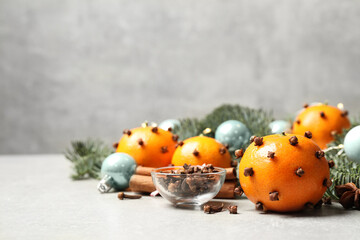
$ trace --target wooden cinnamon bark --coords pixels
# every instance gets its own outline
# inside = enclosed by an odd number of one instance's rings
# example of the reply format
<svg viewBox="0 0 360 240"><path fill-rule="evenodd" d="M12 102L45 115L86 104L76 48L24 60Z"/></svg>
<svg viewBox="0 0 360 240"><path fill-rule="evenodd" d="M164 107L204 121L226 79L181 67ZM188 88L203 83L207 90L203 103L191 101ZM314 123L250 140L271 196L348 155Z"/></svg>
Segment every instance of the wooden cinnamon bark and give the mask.
<svg viewBox="0 0 360 240"><path fill-rule="evenodd" d="M156 190L151 177L150 176L146 176L135 174L130 178L129 188L134 192L141 192L150 193Z"/></svg>
<svg viewBox="0 0 360 240"><path fill-rule="evenodd" d="M129 189L126 189L133 192L137 192L150 193L156 190L156 189L152 181L152 178L149 176L140 175L134 174L131 178L130 180ZM225 182L219 192L215 198L222 198L229 199L234 198L234 190L236 186L236 182L233 180L229 180L231 181L225 181Z"/></svg>
<svg viewBox="0 0 360 240"><path fill-rule="evenodd" d="M151 176L151 171L155 169L155 168L148 167L138 166L136 169L135 174L147 176Z"/></svg>
<svg viewBox="0 0 360 240"><path fill-rule="evenodd" d="M222 199L231 199L235 198L234 190L236 186L236 182L234 181L225 181L222 187L219 192L215 197L215 198Z"/></svg>
<svg viewBox="0 0 360 240"><path fill-rule="evenodd" d="M225 168L226 172L226 180L232 180L237 178L236 171L236 169L234 168Z"/></svg>
<svg viewBox="0 0 360 240"><path fill-rule="evenodd" d="M139 175L150 176L151 176L151 171L155 169L154 168L139 166L136 169L135 174ZM226 172L226 180L231 180L236 179L236 172L235 168L225 168Z"/></svg>

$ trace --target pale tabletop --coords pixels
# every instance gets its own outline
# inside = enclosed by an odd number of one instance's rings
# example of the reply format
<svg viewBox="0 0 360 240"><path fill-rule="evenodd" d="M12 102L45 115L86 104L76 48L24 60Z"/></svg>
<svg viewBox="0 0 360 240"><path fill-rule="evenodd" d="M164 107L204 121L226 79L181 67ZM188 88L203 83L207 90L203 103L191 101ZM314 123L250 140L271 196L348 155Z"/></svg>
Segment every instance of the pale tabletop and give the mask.
<svg viewBox="0 0 360 240"><path fill-rule="evenodd" d="M160 197L144 197L138 200L118 200L116 193L100 194L96 188L97 180L72 181L69 177L71 170L71 164L61 155L17 155L13 156L0 156L0 239L129 239L205 239L311 239L359 239L360 221L360 211L352 210L344 210L337 202L318 211L290 214L262 213L254 210L253 204L244 198L237 200L225 201L238 205L238 215L231 215L226 211L210 215L204 213L200 210L187 210L175 208Z"/></svg>

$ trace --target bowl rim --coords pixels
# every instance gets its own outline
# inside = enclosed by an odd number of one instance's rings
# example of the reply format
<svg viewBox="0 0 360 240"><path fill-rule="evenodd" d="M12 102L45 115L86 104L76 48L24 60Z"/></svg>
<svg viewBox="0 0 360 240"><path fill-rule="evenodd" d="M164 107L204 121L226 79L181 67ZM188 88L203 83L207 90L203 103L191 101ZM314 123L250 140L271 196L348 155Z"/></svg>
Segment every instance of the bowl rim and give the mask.
<svg viewBox="0 0 360 240"><path fill-rule="evenodd" d="M168 166L166 167L162 167L154 169L151 171L151 175L161 175L178 176L182 176L193 175L200 176L215 175L219 175L224 174L226 173L226 169L219 167L213 167L216 169L221 171L209 173L198 173L200 174L195 173L194 175L194 173L188 174L190 173L184 174L166 173L160 172L161 170L177 168L183 168L183 166ZM200 167L203 165L193 165L191 166L196 166Z"/></svg>

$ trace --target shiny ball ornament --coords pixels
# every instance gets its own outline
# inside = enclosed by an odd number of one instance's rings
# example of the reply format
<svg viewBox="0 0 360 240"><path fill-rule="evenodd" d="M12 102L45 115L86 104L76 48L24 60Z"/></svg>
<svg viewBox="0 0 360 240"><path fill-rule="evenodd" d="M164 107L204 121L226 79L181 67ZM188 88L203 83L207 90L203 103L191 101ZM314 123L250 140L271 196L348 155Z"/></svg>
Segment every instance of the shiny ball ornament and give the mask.
<svg viewBox="0 0 360 240"><path fill-rule="evenodd" d="M344 149L346 154L350 160L360 163L360 125L351 129L346 135L344 141Z"/></svg>
<svg viewBox="0 0 360 240"><path fill-rule="evenodd" d="M129 183L131 176L135 173L136 165L137 167L135 160L129 155L125 153L113 153L106 158L102 163L101 172L102 177L103 177L98 186L98 190L101 192L108 192L112 187L116 190L123 190L129 187Z"/></svg>
<svg viewBox="0 0 360 240"><path fill-rule="evenodd" d="M272 122L269 125L272 134L279 134L283 132L288 132L290 130L291 126L290 122L282 120L276 120Z"/></svg>
<svg viewBox="0 0 360 240"><path fill-rule="evenodd" d="M174 129L176 127L180 127L181 125L180 121L176 119L169 119L165 120L159 124L159 128L163 129L164 130L168 130L169 128Z"/></svg>
<svg viewBox="0 0 360 240"><path fill-rule="evenodd" d="M231 152L244 146L249 140L251 136L251 132L250 131L242 122L235 120L228 120L219 125L215 133L215 139L225 145L226 143L229 147L229 151Z"/></svg>

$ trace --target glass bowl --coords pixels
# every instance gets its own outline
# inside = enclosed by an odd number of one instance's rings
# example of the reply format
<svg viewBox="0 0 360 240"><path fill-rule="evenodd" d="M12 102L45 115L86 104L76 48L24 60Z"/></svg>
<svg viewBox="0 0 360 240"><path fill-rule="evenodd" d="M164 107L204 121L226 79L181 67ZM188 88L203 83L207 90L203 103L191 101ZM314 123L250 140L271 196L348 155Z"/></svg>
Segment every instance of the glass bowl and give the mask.
<svg viewBox="0 0 360 240"><path fill-rule="evenodd" d="M184 174L173 173L174 171L182 169L184 168L179 166L172 167L166 167L154 169L151 174L154 185L161 196L177 206L183 205L184 206L200 206L209 201L217 195L221 188L225 180L226 170L222 168L215 167L214 172L208 173L200 173Z"/></svg>

